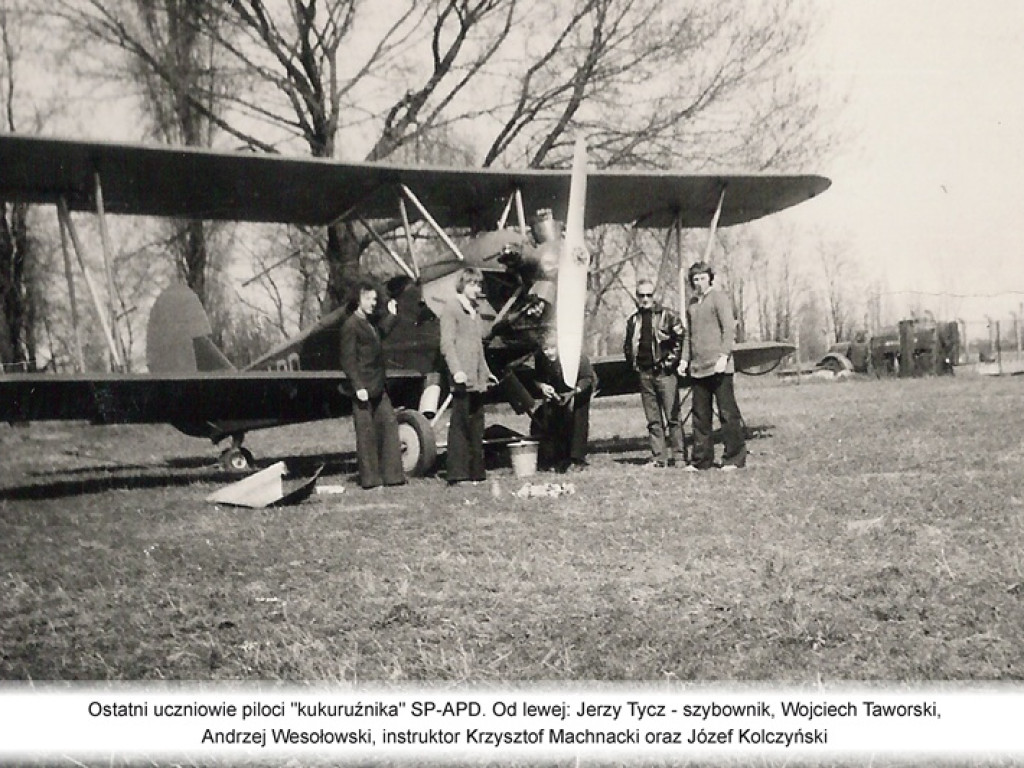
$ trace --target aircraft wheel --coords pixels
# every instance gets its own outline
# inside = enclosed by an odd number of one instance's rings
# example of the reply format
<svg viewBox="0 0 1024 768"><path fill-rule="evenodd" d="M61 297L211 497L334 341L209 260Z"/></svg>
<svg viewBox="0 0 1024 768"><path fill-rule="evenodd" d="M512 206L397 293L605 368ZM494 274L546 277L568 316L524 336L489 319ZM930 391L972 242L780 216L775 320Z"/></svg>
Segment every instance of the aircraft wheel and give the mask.
<svg viewBox="0 0 1024 768"><path fill-rule="evenodd" d="M219 461L221 465L225 470L238 473L252 471L255 467L254 458L251 452L246 449L241 447L236 448L232 447L225 450L221 455Z"/></svg>
<svg viewBox="0 0 1024 768"><path fill-rule="evenodd" d="M430 421L418 411L407 409L397 411L399 438L401 446L403 470L408 476L419 477L429 474L433 470L437 460L437 448L435 435Z"/></svg>

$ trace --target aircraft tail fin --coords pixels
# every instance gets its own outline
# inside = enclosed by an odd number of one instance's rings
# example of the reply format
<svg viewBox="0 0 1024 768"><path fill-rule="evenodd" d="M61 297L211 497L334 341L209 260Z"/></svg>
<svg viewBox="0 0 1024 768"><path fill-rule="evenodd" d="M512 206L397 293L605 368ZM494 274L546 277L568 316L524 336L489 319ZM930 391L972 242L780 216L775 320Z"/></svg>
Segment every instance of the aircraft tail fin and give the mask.
<svg viewBox="0 0 1024 768"><path fill-rule="evenodd" d="M147 358L148 368L151 373L184 373L234 370L234 366L214 343L211 338L212 329L207 315L198 297L186 285L176 284L168 288L158 297L151 311L147 332Z"/></svg>

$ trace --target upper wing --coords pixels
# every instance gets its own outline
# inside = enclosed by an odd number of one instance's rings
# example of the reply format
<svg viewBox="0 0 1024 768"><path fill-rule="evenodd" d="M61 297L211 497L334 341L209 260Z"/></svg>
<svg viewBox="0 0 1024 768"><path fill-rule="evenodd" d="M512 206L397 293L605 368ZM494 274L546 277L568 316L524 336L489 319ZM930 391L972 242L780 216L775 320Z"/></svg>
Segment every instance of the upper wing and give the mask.
<svg viewBox="0 0 1024 768"><path fill-rule="evenodd" d="M299 422L339 416L351 412L351 396L346 388L347 380L341 372L260 372L252 371L197 374L89 374L71 375L49 374L23 374L0 376L0 421L87 420L97 423L147 423L202 424L232 421L240 422L265 420L280 423ZM388 385L397 402L416 402L423 380L422 373L411 371L388 372Z"/></svg>
<svg viewBox="0 0 1024 768"><path fill-rule="evenodd" d="M96 175L100 178L105 209L111 213L204 219L324 225L355 209L366 218L396 217L398 185L407 185L441 225L492 229L513 191L520 190L531 209L550 207L563 220L569 192L570 171L469 169L338 162L333 160L159 146L79 141L3 134L0 138L0 199L53 203L62 195L72 210L96 210ZM665 171L592 171L588 176L586 226L637 222L640 226L667 227L679 219L683 226L706 226L712 218L724 184L727 190L719 224L725 226L755 219L807 200L828 188L830 180L815 175L755 175L733 174L686 175Z"/></svg>

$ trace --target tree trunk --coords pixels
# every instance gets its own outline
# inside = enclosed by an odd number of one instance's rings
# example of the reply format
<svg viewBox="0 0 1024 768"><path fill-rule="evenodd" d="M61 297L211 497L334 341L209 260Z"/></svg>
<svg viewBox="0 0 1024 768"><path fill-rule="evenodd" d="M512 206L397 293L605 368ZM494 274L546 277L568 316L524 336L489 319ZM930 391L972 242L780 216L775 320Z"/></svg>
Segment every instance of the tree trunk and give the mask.
<svg viewBox="0 0 1024 768"><path fill-rule="evenodd" d="M360 256L367 244L356 236L350 223L344 222L328 227L328 236L325 256L328 267L328 282L324 298L322 310L324 314L345 305L351 296L352 287L358 279L360 268Z"/></svg>
<svg viewBox="0 0 1024 768"><path fill-rule="evenodd" d="M28 235L27 206L23 204L8 205L0 203L0 361L4 368L35 369L35 348L31 324L34 317L33 296L30 285L29 264L30 239Z"/></svg>

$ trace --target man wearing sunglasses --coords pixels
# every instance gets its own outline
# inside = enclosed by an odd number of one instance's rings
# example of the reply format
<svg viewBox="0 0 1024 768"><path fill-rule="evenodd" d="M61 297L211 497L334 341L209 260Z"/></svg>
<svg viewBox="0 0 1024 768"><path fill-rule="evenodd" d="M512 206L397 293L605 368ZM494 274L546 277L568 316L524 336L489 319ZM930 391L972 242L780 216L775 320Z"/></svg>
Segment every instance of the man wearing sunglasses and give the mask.
<svg viewBox="0 0 1024 768"><path fill-rule="evenodd" d="M636 295L638 310L628 318L623 350L627 361L638 373L642 406L647 420L652 456L649 465L656 467L674 466L676 455L685 463L685 455L680 424L680 402L676 369L680 360L685 332L679 317L654 301L654 283L648 279L642 279L637 284Z"/></svg>

